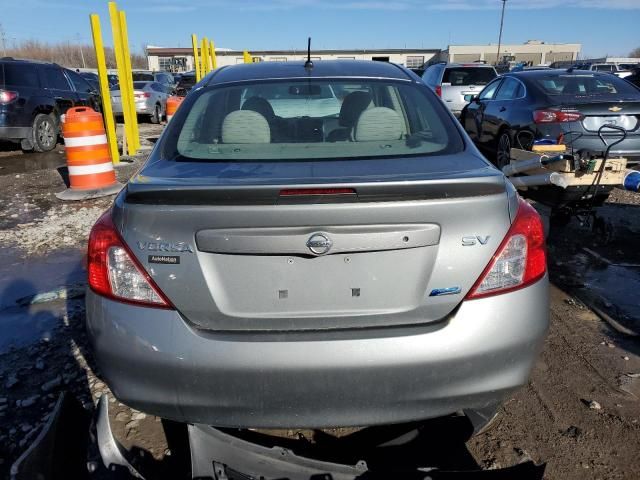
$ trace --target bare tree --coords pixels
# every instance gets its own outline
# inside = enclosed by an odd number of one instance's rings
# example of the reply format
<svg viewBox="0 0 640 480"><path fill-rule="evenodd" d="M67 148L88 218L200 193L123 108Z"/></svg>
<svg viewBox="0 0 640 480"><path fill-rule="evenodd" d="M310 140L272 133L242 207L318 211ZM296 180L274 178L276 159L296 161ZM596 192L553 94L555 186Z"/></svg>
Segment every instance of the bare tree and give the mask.
<svg viewBox="0 0 640 480"><path fill-rule="evenodd" d="M638 47L636 48L630 52L629 56L635 58L640 58L640 47Z"/></svg>
<svg viewBox="0 0 640 480"><path fill-rule="evenodd" d="M66 42L52 44L36 40L25 40L11 48L6 48L6 55L16 58L39 60L54 62L62 66L74 69L83 67L83 63L88 68L97 68L97 64L94 47L90 44L86 44ZM143 69L147 69L147 60L144 54L134 53L131 57L132 68ZM116 68L115 56L112 47L105 47L105 55L108 68Z"/></svg>

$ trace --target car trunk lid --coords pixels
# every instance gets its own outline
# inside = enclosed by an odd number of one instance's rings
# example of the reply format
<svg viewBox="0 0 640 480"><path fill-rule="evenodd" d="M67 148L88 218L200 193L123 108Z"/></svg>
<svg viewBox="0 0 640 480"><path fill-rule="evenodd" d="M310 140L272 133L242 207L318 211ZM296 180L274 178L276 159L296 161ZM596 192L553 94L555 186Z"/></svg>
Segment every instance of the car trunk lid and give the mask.
<svg viewBox="0 0 640 480"><path fill-rule="evenodd" d="M198 177L194 163L161 162L137 175L117 203L113 216L127 243L161 289L187 320L199 328L230 331L247 330L310 330L355 328L428 323L441 320L455 309L489 261L509 227L510 221L504 177L476 159L476 168L425 173L424 165L434 159L379 160L376 168L361 176L360 181L339 182L329 176L317 180L332 169L316 161L314 184L282 179L311 165L280 165L278 176L261 175L262 182L239 180L256 165L202 164ZM393 165L399 175L387 181L365 181L367 177ZM462 246L464 236L479 238L474 247ZM173 170L171 178L160 174ZM422 162L423 174L416 173ZM460 161L451 159L451 167ZM218 172L209 178L206 172Z"/></svg>

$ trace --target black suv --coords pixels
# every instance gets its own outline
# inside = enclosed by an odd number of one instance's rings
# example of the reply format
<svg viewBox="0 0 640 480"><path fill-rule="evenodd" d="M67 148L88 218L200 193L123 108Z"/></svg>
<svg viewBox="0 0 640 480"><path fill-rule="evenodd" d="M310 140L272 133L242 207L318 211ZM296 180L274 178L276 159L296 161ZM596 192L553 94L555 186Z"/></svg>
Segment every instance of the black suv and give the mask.
<svg viewBox="0 0 640 480"><path fill-rule="evenodd" d="M54 64L49 63L15 59L6 57L0 59L0 141L6 140L20 143L23 150L28 151L33 150L38 152L51 151L56 145L60 129L60 117L70 108L76 106L89 106L101 112L101 103L99 93L83 78L77 73Z"/></svg>

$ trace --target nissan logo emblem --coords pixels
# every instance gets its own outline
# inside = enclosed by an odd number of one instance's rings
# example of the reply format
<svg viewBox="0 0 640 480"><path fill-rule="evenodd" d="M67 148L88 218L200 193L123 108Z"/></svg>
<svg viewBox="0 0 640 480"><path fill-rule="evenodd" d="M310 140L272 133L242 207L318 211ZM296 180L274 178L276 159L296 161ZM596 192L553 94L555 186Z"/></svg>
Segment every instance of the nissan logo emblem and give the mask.
<svg viewBox="0 0 640 480"><path fill-rule="evenodd" d="M306 245L313 254L318 255L323 255L329 252L333 244L331 240L327 235L323 233L318 232L312 234L307 241Z"/></svg>

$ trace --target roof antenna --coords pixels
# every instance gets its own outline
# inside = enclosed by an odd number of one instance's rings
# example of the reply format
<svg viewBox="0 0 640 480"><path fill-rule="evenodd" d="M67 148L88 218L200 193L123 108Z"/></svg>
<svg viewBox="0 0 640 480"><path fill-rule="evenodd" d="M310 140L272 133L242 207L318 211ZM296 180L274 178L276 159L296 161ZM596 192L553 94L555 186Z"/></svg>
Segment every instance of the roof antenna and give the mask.
<svg viewBox="0 0 640 480"><path fill-rule="evenodd" d="M307 61L305 62L304 67L305 69L309 70L313 69L314 65L312 61L311 60L311 37L308 37Z"/></svg>

